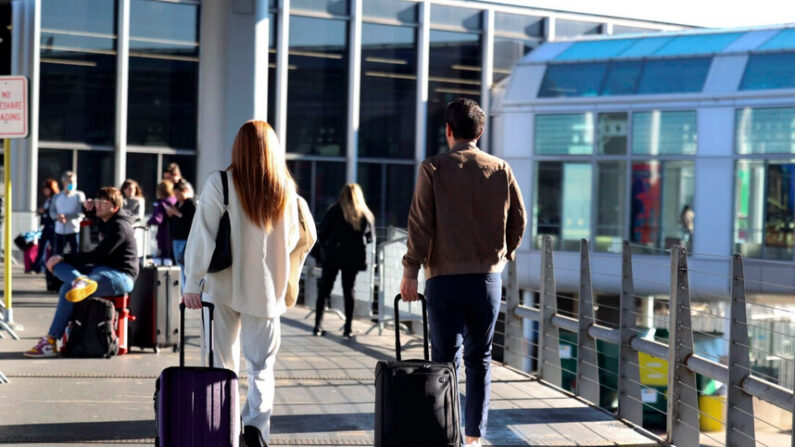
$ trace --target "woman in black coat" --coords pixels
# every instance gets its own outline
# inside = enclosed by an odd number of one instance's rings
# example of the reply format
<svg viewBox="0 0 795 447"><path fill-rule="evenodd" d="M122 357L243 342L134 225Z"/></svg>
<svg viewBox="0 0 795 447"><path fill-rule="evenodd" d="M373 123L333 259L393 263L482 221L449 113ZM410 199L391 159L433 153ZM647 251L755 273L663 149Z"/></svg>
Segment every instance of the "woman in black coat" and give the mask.
<svg viewBox="0 0 795 447"><path fill-rule="evenodd" d="M336 278L338 271L342 270L342 283L346 318L343 337L351 338L354 304L353 289L357 272L366 270L366 255L365 246L372 241L373 215L367 206L359 184L352 183L344 186L340 194L340 199L329 208L318 229L318 238L321 249L320 259L323 269L317 297L314 336L320 336L325 334L322 328L323 314Z"/></svg>

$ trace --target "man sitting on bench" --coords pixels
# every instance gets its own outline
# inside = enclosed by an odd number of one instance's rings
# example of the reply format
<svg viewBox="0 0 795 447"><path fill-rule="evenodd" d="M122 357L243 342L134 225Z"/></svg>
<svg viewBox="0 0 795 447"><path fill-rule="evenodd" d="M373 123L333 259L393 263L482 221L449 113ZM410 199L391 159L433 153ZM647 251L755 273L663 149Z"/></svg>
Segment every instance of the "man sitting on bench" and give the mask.
<svg viewBox="0 0 795 447"><path fill-rule="evenodd" d="M132 291L135 278L138 274L138 258L132 225L133 219L127 212L121 209L123 201L120 191L113 187L105 187L100 190L95 201L88 200L85 206L87 211L95 210L96 216L100 221L100 242L96 248L89 252L73 253L51 256L46 263L47 269L64 282L59 292L59 298L53 320L47 335L42 338L37 345L24 353L25 357L36 358L56 357L56 340L62 337L75 304L93 295L101 297L122 295Z"/></svg>

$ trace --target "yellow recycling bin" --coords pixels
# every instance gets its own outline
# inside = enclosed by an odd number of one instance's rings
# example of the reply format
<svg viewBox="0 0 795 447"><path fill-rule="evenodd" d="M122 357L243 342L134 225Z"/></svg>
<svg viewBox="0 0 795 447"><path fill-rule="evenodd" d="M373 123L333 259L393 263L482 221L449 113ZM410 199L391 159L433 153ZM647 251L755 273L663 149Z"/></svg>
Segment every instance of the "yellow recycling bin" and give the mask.
<svg viewBox="0 0 795 447"><path fill-rule="evenodd" d="M700 420L700 427L701 431L709 432L720 431L724 429L726 409L726 396L718 395L713 395L709 396L704 395L699 396Z"/></svg>

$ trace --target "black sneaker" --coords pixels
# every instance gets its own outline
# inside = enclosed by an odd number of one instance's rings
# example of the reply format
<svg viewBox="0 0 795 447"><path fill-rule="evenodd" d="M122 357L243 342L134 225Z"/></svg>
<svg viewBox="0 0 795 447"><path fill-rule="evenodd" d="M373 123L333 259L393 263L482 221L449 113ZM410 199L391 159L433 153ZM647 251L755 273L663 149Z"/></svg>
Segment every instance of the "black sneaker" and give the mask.
<svg viewBox="0 0 795 447"><path fill-rule="evenodd" d="M243 434L246 447L267 447L268 445L264 440L258 428L254 426L244 426Z"/></svg>
<svg viewBox="0 0 795 447"><path fill-rule="evenodd" d="M313 335L316 336L325 336L326 332L325 330L315 329L314 328Z"/></svg>
<svg viewBox="0 0 795 447"><path fill-rule="evenodd" d="M352 333L347 331L343 333L343 338L345 338L347 340L351 340L353 337Z"/></svg>

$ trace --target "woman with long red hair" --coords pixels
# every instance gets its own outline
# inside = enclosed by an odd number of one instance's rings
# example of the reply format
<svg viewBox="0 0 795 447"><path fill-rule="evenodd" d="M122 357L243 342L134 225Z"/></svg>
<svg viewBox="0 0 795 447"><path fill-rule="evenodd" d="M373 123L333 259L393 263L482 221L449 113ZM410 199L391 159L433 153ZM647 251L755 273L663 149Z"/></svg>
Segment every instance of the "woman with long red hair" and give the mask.
<svg viewBox="0 0 795 447"><path fill-rule="evenodd" d="M286 310L285 298L290 266L290 253L298 243L300 222L295 184L286 166L283 151L272 128L266 122L253 120L242 125L233 143L232 162L226 170L228 184L228 211L230 223L232 265L216 273L207 273L215 249L220 217L224 214L222 175L217 172L210 175L200 198L185 250L185 283L183 301L189 309L201 308L201 299L215 304L215 320L213 343L215 365L238 372L240 345L247 362L248 388L247 399L241 414L243 421L246 446L264 445L269 436L274 390L273 368L280 343L280 317Z"/></svg>
<svg viewBox="0 0 795 447"><path fill-rule="evenodd" d="M51 216L49 211L52 199L55 195L59 193L59 187L57 181L52 178L47 178L42 185L42 193L44 197L44 202L41 208L36 211L39 216L42 234L39 240L37 256L31 270L35 272L40 272L44 271L44 261L49 258L46 256L47 252L54 249L55 235L54 231L55 225L55 221Z"/></svg>

